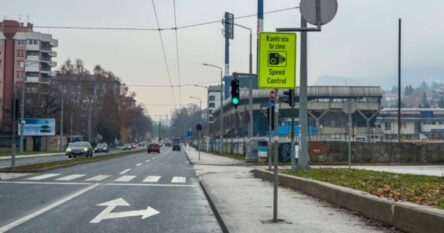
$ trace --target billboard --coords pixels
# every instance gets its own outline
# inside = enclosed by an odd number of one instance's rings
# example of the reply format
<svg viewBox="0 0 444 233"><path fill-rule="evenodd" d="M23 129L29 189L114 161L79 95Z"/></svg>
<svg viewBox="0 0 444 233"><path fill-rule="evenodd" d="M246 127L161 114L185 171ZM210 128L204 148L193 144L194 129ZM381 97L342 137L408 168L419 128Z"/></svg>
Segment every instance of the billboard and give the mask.
<svg viewBox="0 0 444 233"><path fill-rule="evenodd" d="M24 118L25 124L24 122L23 135L26 136L54 136L55 134L55 119L53 118ZM19 122L18 127L18 135L21 135L21 126Z"/></svg>

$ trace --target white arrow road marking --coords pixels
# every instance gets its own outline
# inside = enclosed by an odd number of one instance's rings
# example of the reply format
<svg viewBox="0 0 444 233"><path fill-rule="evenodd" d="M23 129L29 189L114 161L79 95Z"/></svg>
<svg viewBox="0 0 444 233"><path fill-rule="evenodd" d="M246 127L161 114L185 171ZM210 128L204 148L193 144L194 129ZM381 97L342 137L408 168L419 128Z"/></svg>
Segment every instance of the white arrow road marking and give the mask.
<svg viewBox="0 0 444 233"><path fill-rule="evenodd" d="M126 169L122 171L121 170L120 175L123 175L132 170L130 169Z"/></svg>
<svg viewBox="0 0 444 233"><path fill-rule="evenodd" d="M120 218L137 216L141 216L141 219L145 219L152 216L159 214L160 212L148 206L146 209L129 211L115 212L113 213L112 211L115 207L120 206L130 206L130 204L126 202L123 198L120 198L96 205L99 206L106 206L106 208L93 219L89 222L92 223L100 223L102 220Z"/></svg>
<svg viewBox="0 0 444 233"><path fill-rule="evenodd" d="M32 213L17 220L4 226L0 227L0 232L5 232L10 230L34 218L51 210L87 192L95 188L101 184L96 184L91 186L90 186L75 193L62 199L51 204L45 207L44 208Z"/></svg>
<svg viewBox="0 0 444 233"><path fill-rule="evenodd" d="M29 180L41 180L53 177L60 175L61 174L57 174L51 173L49 174L45 174L41 175L28 178L26 179Z"/></svg>
<svg viewBox="0 0 444 233"><path fill-rule="evenodd" d="M138 167L142 165L142 163L138 163L137 165L136 163L136 167Z"/></svg>

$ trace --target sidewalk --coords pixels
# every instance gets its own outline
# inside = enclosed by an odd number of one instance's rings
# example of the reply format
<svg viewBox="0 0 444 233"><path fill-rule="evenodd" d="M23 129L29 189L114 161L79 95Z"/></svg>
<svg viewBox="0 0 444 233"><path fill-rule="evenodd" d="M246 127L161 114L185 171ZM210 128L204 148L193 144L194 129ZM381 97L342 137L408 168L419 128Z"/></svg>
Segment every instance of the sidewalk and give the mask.
<svg viewBox="0 0 444 233"><path fill-rule="evenodd" d="M56 152L54 153L49 153L39 154L23 155L16 155L17 160L18 159L23 158L29 158L40 157L53 156L60 155L64 155L64 153L62 152ZM0 156L0 160L7 160L12 159L12 156Z"/></svg>
<svg viewBox="0 0 444 233"><path fill-rule="evenodd" d="M186 147L185 150L195 167L200 180L214 203L229 232L314 232L335 232L339 233L372 232L393 232L392 230L378 226L378 224L357 216L346 210L335 207L329 204L290 189L279 188L278 211L278 218L285 221L275 224L267 222L272 216L273 187L271 183L254 178L250 172L254 168L242 166L244 162L202 152L200 162L198 158L198 153L192 147Z"/></svg>

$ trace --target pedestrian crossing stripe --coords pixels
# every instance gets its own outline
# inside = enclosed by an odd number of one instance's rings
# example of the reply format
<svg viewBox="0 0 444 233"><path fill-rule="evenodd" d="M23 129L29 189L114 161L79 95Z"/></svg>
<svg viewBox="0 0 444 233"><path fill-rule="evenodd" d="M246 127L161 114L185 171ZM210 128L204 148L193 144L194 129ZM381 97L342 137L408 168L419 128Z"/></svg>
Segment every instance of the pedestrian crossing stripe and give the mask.
<svg viewBox="0 0 444 233"><path fill-rule="evenodd" d="M59 174L49 173L51 174L46 174L33 177L27 178L29 180L41 180L50 178L61 175Z"/></svg>
<svg viewBox="0 0 444 233"><path fill-rule="evenodd" d="M84 174L72 174L74 175L70 175L56 179L56 180L61 181L69 181L85 176Z"/></svg>
<svg viewBox="0 0 444 233"><path fill-rule="evenodd" d="M120 182L128 182L135 178L136 176L127 175L123 175L113 181Z"/></svg>
<svg viewBox="0 0 444 233"><path fill-rule="evenodd" d="M35 181L39 181L46 180L53 178L57 181L72 181L76 180L76 182L81 182L80 178L84 178L84 181L91 182L99 182L111 177L113 175L97 175L90 177L86 177L86 174L79 174L63 175L55 173L48 173L50 174L45 174L29 177L25 180ZM115 182L129 182L135 179L138 176L128 175L121 175L113 178ZM143 179L143 183L158 183L163 176L159 176L151 175L152 176L147 176ZM175 176L169 181L172 183L186 183L187 178L180 176Z"/></svg>
<svg viewBox="0 0 444 233"><path fill-rule="evenodd" d="M159 181L161 177L162 176L150 176L146 177L143 181L144 182L152 182L154 183Z"/></svg>
<svg viewBox="0 0 444 233"><path fill-rule="evenodd" d="M186 182L186 178L184 177L182 177L174 176L171 181L171 183L184 183Z"/></svg>
<svg viewBox="0 0 444 233"><path fill-rule="evenodd" d="M99 175L86 179L86 181L101 181L111 176L109 175Z"/></svg>

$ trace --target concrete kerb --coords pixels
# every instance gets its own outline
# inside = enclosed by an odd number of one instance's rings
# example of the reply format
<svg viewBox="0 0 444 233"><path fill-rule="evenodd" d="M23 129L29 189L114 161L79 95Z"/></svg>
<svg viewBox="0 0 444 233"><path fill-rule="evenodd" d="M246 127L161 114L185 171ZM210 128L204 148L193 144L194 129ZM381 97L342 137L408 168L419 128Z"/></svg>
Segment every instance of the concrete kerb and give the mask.
<svg viewBox="0 0 444 233"><path fill-rule="evenodd" d="M368 193L327 183L283 174L279 174L279 184L283 186L301 191L312 196L316 197L345 208L359 213L364 216L378 221L384 224L395 227L407 232L419 233L432 232L444 233L444 211L429 207L417 205L412 203L398 202L388 200L374 196ZM260 169L251 170L255 177L272 182L273 176L272 172Z"/></svg>
<svg viewBox="0 0 444 233"><path fill-rule="evenodd" d="M16 159L27 158L32 158L43 157L54 156L63 155L66 153L60 152L57 152L53 153L38 154L30 155L16 155ZM12 156L2 156L1 155L0 160L8 160L12 159Z"/></svg>

